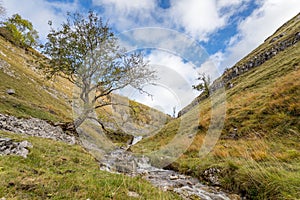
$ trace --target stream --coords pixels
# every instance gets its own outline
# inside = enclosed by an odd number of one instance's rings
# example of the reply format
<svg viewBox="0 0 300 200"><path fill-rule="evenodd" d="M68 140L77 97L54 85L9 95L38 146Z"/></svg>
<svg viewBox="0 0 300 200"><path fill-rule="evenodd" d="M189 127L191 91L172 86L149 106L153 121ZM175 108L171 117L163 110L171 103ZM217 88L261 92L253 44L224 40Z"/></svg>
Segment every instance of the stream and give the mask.
<svg viewBox="0 0 300 200"><path fill-rule="evenodd" d="M151 183L155 186L165 191L172 191L180 195L183 199L188 200L194 199L197 197L202 200L223 200L240 199L238 195L230 195L223 192L214 187L208 186L202 184L195 178L185 175L180 174L172 170L167 170L158 168L151 166L149 158L145 157L138 157L134 156L131 152L127 151L126 152L126 148L118 148L105 155L103 159L100 163L100 169L103 170L115 173L122 173L131 176L135 176L139 175ZM134 140L130 146L136 144L142 137Z"/></svg>

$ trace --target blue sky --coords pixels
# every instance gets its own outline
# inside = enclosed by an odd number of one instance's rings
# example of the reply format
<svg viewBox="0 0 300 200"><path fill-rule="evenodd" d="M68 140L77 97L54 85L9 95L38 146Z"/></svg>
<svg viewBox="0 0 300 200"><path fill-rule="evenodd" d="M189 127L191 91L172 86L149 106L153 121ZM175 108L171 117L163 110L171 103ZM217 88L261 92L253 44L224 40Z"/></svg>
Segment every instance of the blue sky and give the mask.
<svg viewBox="0 0 300 200"><path fill-rule="evenodd" d="M174 106L179 110L200 94L190 88L195 82L198 72L205 72L215 78L219 76L226 67L230 67L260 44L280 26L299 12L300 0L3 0L3 4L7 11L7 17L17 12L24 18L30 20L38 31L43 43L49 30L48 20L52 20L54 25L58 27L65 19L67 11L73 12L77 11L85 13L90 9L95 10L104 20L108 20L115 33L121 37L121 43L133 51L138 48L144 49L147 53L147 57L154 68L161 72L160 76L161 80L161 88L147 88L154 94L154 98L145 97L137 94L130 89L126 89L122 93L132 98L171 114Z"/></svg>

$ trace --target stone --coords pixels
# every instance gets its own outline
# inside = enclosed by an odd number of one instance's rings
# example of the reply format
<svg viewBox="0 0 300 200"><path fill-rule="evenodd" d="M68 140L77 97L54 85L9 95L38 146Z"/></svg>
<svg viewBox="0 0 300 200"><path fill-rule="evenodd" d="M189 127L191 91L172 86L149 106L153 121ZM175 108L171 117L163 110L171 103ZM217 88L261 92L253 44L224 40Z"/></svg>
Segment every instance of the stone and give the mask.
<svg viewBox="0 0 300 200"><path fill-rule="evenodd" d="M122 164L118 164L116 167L117 172L124 173L132 173L133 171L133 166L132 165Z"/></svg>
<svg viewBox="0 0 300 200"><path fill-rule="evenodd" d="M76 137L72 133L75 131L71 128L70 127L71 125L68 126L69 129L72 129L72 131L69 131L68 134L65 132L63 130L60 126L54 126L43 120L34 118L26 119L19 119L13 116L6 115L2 114L0 114L0 130L9 131L16 133L24 134L32 136L47 138L49 138L55 140L62 141L69 144L75 144L76 142Z"/></svg>
<svg viewBox="0 0 300 200"><path fill-rule="evenodd" d="M221 171L217 168L211 167L213 168L209 168L204 171L202 177L203 175L203 178L211 184L216 186L220 185L219 179L218 176L220 172Z"/></svg>
<svg viewBox="0 0 300 200"><path fill-rule="evenodd" d="M176 175L173 175L169 176L170 180L177 180L179 177Z"/></svg>
<svg viewBox="0 0 300 200"><path fill-rule="evenodd" d="M127 194L129 197L138 198L141 196L137 193L132 191L128 191Z"/></svg>
<svg viewBox="0 0 300 200"><path fill-rule="evenodd" d="M12 95L16 93L14 89L7 89L6 92L7 94Z"/></svg>
<svg viewBox="0 0 300 200"><path fill-rule="evenodd" d="M14 142L12 139L8 138L0 138L0 155L18 155L23 157L26 158L29 152L28 148L31 147L32 147L32 144L30 142L26 141L18 142Z"/></svg>
<svg viewBox="0 0 300 200"><path fill-rule="evenodd" d="M107 170L107 167L112 168L118 169L114 171L110 170L109 171L114 173L118 173L118 172L126 174L130 176L136 176L136 175L145 179L155 186L159 188L164 191L170 191L174 192L178 194L185 199L218 199L222 200L229 199L226 193L211 186L206 186L200 183L199 180L186 175L180 174L172 170L157 168L151 165L150 159L144 156L142 157L137 157L131 153L119 147L114 150L103 156L103 158L100 162L100 169ZM127 196L135 198L140 198L140 195L135 192L128 191ZM221 170L214 168L212 169L208 169L208 174L206 175L212 174L215 172L219 173ZM133 166L133 162L137 162L136 168L136 172L134 175L132 174Z"/></svg>
<svg viewBox="0 0 300 200"><path fill-rule="evenodd" d="M229 197L231 200L241 200L241 197L239 195L235 194L230 194Z"/></svg>
<svg viewBox="0 0 300 200"><path fill-rule="evenodd" d="M277 36L276 36L270 40L270 44L272 44L271 48L263 50L265 51L263 52L255 55L247 61L242 66L238 66L236 65L226 69L222 76L218 79L217 78L211 86L210 89L212 93L225 85L226 85L230 88L232 88L229 81L240 75L248 71L252 68L257 67L278 54L278 52L283 51L287 48L291 46L296 44L300 39L300 32L297 32L296 34L280 42L276 41L280 38L284 37L287 33L283 33ZM194 106L193 101L192 103L180 111L179 114L181 115L185 113L189 110L198 103L196 101Z"/></svg>

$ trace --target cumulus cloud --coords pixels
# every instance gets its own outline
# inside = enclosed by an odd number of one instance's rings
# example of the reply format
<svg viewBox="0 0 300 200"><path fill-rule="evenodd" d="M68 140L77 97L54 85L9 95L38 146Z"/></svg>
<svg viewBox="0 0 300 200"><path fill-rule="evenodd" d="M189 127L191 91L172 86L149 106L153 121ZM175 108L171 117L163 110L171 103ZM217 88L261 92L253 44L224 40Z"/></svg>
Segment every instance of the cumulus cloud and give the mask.
<svg viewBox="0 0 300 200"><path fill-rule="evenodd" d="M49 2L45 0L35 0L27 1L29 0L24 1L16 0L3 0L3 4L7 11L7 15L10 16L18 12L23 18L27 19L32 22L34 26L38 31L40 36L40 40L44 43L46 36L49 32L49 28L48 21L51 20L54 27L57 27L65 20L67 12L73 12L79 10L80 6L79 5L79 1L77 0L73 2Z"/></svg>
<svg viewBox="0 0 300 200"><path fill-rule="evenodd" d="M235 13L240 12L249 0L212 0L208 1L190 0L181 1L177 0L170 1L170 7L167 9L160 8L156 0L141 1L139 0L130 1L124 0L93 0L93 4L104 9L105 16L110 19L109 20L120 32L134 28L148 27L152 26L180 30L184 29L184 32L199 41L205 41L209 40L209 35L228 24L229 18Z"/></svg>
<svg viewBox="0 0 300 200"><path fill-rule="evenodd" d="M92 0L93 8L100 11L100 15L109 21L115 31L120 33L121 44L131 50L152 48L158 51L148 51L147 58L151 61L151 65L157 68L164 82L155 88L147 87L156 95L153 99L144 96L137 97L146 104L163 109L170 114L174 105L178 108L187 104L198 94L187 87L195 83L197 72L204 72L211 75L214 80L225 67L230 67L261 43L281 25L299 12L300 0L276 0L211 0L207 1L191 0L170 0L170 6L164 9L158 6L158 0ZM48 20L52 20L54 27L59 26L66 18L66 12L82 11L90 8L82 8L83 1L78 0L70 1L24 0L3 0L3 4L7 11L8 17L18 12L23 17L30 20L38 31L42 41L44 41L49 31ZM226 43L226 49L209 56L199 44L199 42L209 42L214 39L212 35L223 28L230 26L233 20L238 21L237 34L232 36ZM249 16L244 16L243 20L239 19L239 14L249 7L251 1L259 5Z"/></svg>
<svg viewBox="0 0 300 200"><path fill-rule="evenodd" d="M142 24L146 24L148 26L157 24L153 17L153 12L157 9L156 0L146 0L148 1L134 0L93 0L92 2L94 6L98 6L104 8L104 15L109 21L111 23L116 27L118 31L123 31L138 27Z"/></svg>
<svg viewBox="0 0 300 200"><path fill-rule="evenodd" d="M252 12L252 14L240 22L238 26L238 33L231 38L228 44L228 46L225 52L218 52L219 58L222 53L223 60L220 65L222 69L233 66L236 62L242 58L259 45L268 37L272 34L284 23L290 19L294 16L299 12L300 2L299 0L289 0L289 3L283 0L267 0L263 1L259 1L260 5L257 9Z"/></svg>
<svg viewBox="0 0 300 200"><path fill-rule="evenodd" d="M194 0L178 1L174 0L176 1L172 1L171 7L168 15L172 18L173 23L175 23L177 27L182 28L189 34L193 37L200 41L206 41L210 40L209 35L218 30L226 26L229 22L230 17L235 13L241 12L246 4L250 0L216 0L204 1Z"/></svg>
<svg viewBox="0 0 300 200"><path fill-rule="evenodd" d="M115 11L118 11L122 13L129 14L132 12L142 12L145 10L149 10L153 9L154 6L155 8L155 0L139 1L141 0L129 0L131 1L125 0L93 0L93 4L96 5L102 5L109 6L113 7Z"/></svg>
<svg viewBox="0 0 300 200"><path fill-rule="evenodd" d="M170 15L178 27L182 27L191 35L200 39L201 40L205 40L208 34L212 32L216 29L225 25L225 17L220 16L216 6L215 1L208 1L190 0L185 1L174 1L172 4Z"/></svg>
<svg viewBox="0 0 300 200"><path fill-rule="evenodd" d="M127 96L152 107L155 107L167 113L172 114L174 106L178 111L192 101L199 93L198 91L192 90L192 86L195 82L198 75L197 71L194 66L191 62L185 62L182 58L178 56L165 51L159 50L155 50L145 58L151 61L150 62L149 65L157 72L158 78L154 86L148 85L144 88L146 90L154 96L152 97L134 92L133 88L127 88L121 92L122 95Z"/></svg>

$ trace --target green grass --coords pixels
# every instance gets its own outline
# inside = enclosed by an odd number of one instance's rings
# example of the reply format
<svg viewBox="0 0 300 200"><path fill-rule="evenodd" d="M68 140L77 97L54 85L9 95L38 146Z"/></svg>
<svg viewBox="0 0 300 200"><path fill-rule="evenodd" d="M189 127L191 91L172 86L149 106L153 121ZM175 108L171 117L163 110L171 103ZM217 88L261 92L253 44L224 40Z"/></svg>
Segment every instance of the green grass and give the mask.
<svg viewBox="0 0 300 200"><path fill-rule="evenodd" d="M71 146L64 143L46 139L24 136L0 131L0 137L8 137L18 141L27 140L33 144L33 148L30 148L30 153L26 159L19 156L0 156L0 197L4 197L7 199L96 199L165 199L180 199L178 196L169 192L163 192L154 187L149 183L139 177L135 178L131 178L123 175L113 174L99 170L99 166L95 159L81 147L77 145ZM135 192L139 194L140 198L134 198L127 195L129 191Z"/></svg>
<svg viewBox="0 0 300 200"><path fill-rule="evenodd" d="M219 139L213 149L204 157L199 157L199 151L202 145L210 142L205 137L212 118L211 100L220 97L220 92L216 92L211 98L205 99L198 105L178 119L171 121L159 132L155 136L145 139L131 149L135 152L151 153L162 148L167 144L179 133L179 128L187 132L194 129L197 133L188 149L173 163L169 166L181 172L195 176L204 181L203 171L211 167L218 167L221 171L219 175L222 188L241 193L251 199L299 199L300 195L300 110L300 56L299 42L297 45L290 47L258 67L251 70L232 80L234 87L226 91L226 114L223 128ZM299 28L299 21L296 27L294 18L290 23L284 26L282 30L278 30L276 34L285 32L287 37ZM256 54L269 46L266 42L239 63L242 63ZM222 106L216 105L213 111L217 113L222 111Z"/></svg>
<svg viewBox="0 0 300 200"><path fill-rule="evenodd" d="M172 141L175 145L168 149L162 149L161 153L166 153L175 156L179 146L190 141L180 140L182 136L197 132L185 153L169 166L183 173L189 174L203 180L203 171L211 167L217 167L221 171L219 176L222 187L242 194L250 199L298 199L300 195L300 109L300 50L299 43L274 56L262 65L247 72L232 80L234 87L226 91L226 113L224 126L220 137L212 150L204 157L199 158L199 151L202 145L211 142L205 138L212 116L211 100L220 97L220 91L215 93L211 98L205 99L197 106L178 119L172 119L159 113L152 119L146 114L151 113L146 106L137 106L135 101L128 102L136 108L130 113L131 119L137 122L135 126L139 127L150 122L159 127L161 122L168 123L158 133L140 142L131 149L135 152L150 153L160 149ZM15 156L0 156L0 197L4 196L8 199L43 199L47 198L58 199L131 199L125 194L129 191L134 191L140 194L142 199L172 199L177 198L173 194L161 192L139 178L131 178L99 171L99 167L92 157L79 146L71 146L58 142L37 138L28 138L34 145L27 159ZM9 69L19 78L13 78L0 69L0 113L5 113L21 117L34 117L54 121L71 121L71 108L67 101L71 96L73 87L69 83L61 79L54 81L45 81L42 75L31 68L38 54L25 54L24 50L15 47L0 38L0 58L10 64ZM276 31L277 32L237 64L241 65L254 56L270 48L274 43L269 44L270 40L283 32L285 35L274 42L282 41L299 31L299 21L296 17ZM1 132L1 135L19 140L24 140L22 136ZM105 142L96 134L87 136L98 144ZM41 89L42 85L54 89L58 92L57 98L50 94L52 89ZM9 96L5 92L9 88L15 89L17 94ZM109 122L115 119L105 116L104 110L99 116ZM215 105L213 112L222 113L221 105ZM105 113L112 113L109 107ZM160 158L159 153L154 159ZM67 100L62 94L66 94Z"/></svg>
<svg viewBox="0 0 300 200"><path fill-rule="evenodd" d="M72 85L65 80L59 78L55 81L47 81L44 76L37 70L33 67L38 65L35 62L37 55L29 53L26 55L25 50L16 47L2 38L0 38L0 52L1 50L0 58L4 64L0 67L5 68L0 70L0 113L3 113L13 115L17 117L35 117L52 121L70 121L72 117L70 105L67 103L71 96L72 90ZM13 89L17 92L12 95L5 94L7 89ZM8 73L14 74L11 77Z"/></svg>
<svg viewBox="0 0 300 200"><path fill-rule="evenodd" d="M95 156L99 156L97 149L88 152L78 145L71 146L63 143L42 138L28 137L21 135L0 131L0 136L12 138L17 141L28 140L33 144L27 159L17 156L0 156L0 198L13 199L123 199L181 199L176 195L169 192L163 192L144 180L140 177L132 178L122 175L108 173L99 170L99 165L95 159ZM34 117L47 120L54 122L59 121L63 122L72 120L72 109L70 103L72 97L73 87L71 83L58 77L54 80L50 81L45 79L43 74L32 66L37 66L36 61L40 55L33 50L25 51L0 38L0 58L2 61L0 72L0 113L8 114L23 118ZM97 144L101 147L102 144L109 148L113 145L110 140L106 141L97 131L99 127L96 128L87 124L87 133L91 135L83 135L81 139ZM126 194L131 191L141 195L137 198L130 197ZM6 90L12 88L17 92L12 95L6 94ZM107 112L103 112L104 117L110 118ZM120 137L117 137L115 142L120 142ZM123 140L128 141L127 134ZM112 131L112 136L115 136L116 132Z"/></svg>

